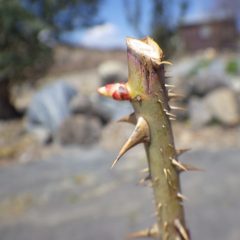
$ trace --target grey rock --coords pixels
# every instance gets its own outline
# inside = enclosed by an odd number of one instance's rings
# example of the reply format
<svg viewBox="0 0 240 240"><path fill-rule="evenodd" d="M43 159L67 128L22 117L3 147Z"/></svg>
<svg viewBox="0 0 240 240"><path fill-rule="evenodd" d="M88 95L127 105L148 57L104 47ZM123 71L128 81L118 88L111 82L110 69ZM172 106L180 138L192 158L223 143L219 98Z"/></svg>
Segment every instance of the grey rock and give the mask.
<svg viewBox="0 0 240 240"><path fill-rule="evenodd" d="M40 144L45 144L50 142L52 138L50 131L45 128L39 127L34 128L31 132L31 134L32 134L34 138L36 138L38 142L42 143Z"/></svg>
<svg viewBox="0 0 240 240"><path fill-rule="evenodd" d="M185 96L187 101L192 95L201 96L201 97L205 95L211 91L217 88L230 85L229 77L225 71L225 58L219 58L211 57L212 58L202 55L185 58L181 59L175 63L170 68L173 77L170 81L170 83L174 84L181 93Z"/></svg>
<svg viewBox="0 0 240 240"><path fill-rule="evenodd" d="M119 61L111 60L110 61L106 61L99 65L98 70L98 72L100 76L102 82L100 83L103 85L110 83L117 82L123 82L127 81L128 77L128 74L127 65Z"/></svg>
<svg viewBox="0 0 240 240"><path fill-rule="evenodd" d="M235 77L231 77L230 82L230 86L233 91L239 94L240 92L240 76L233 76Z"/></svg>
<svg viewBox="0 0 240 240"><path fill-rule="evenodd" d="M89 97L84 95L80 93L79 93L74 97L73 98L70 103L70 111L75 114L83 113L87 113L92 108L92 104Z"/></svg>
<svg viewBox="0 0 240 240"><path fill-rule="evenodd" d="M70 103L70 109L72 113L77 114L85 114L88 116L94 116L100 119L101 123L104 125L109 122L112 117L111 109L103 104L101 100L102 98L97 95L93 94L89 96L83 95L79 92L72 100Z"/></svg>
<svg viewBox="0 0 240 240"><path fill-rule="evenodd" d="M100 119L101 123L104 125L108 123L113 117L113 115L111 111L110 107L104 105L99 99L100 98L94 98L94 101L92 98L92 103L91 107L90 112L91 115L96 117Z"/></svg>
<svg viewBox="0 0 240 240"><path fill-rule="evenodd" d="M221 87L228 86L229 79L228 79L227 75L220 71L213 71L210 69L205 69L201 71L196 75L196 76L191 79L190 84L190 91L191 95L198 95L203 96L215 89Z"/></svg>
<svg viewBox="0 0 240 240"><path fill-rule="evenodd" d="M47 86L38 92L34 95L27 111L26 120L27 129L31 131L35 128L42 127L48 130L53 134L63 121L69 116L70 116L70 112L69 103L73 96L77 93L75 89L67 84L67 83L63 81L59 81L55 83Z"/></svg>
<svg viewBox="0 0 240 240"><path fill-rule="evenodd" d="M220 122L226 125L233 125L238 124L240 119L239 110L237 99L235 93L231 90L227 88L220 88L208 94L204 100L207 107L211 112L214 118Z"/></svg>
<svg viewBox="0 0 240 240"><path fill-rule="evenodd" d="M68 145L72 144L77 145L85 145L83 146L91 145L95 143L99 140L101 133L101 126L100 122L98 118L90 117L89 117L85 115L78 115L70 117L63 122L58 131L55 138L57 142L60 142L61 144Z"/></svg>
<svg viewBox="0 0 240 240"><path fill-rule="evenodd" d="M171 77L168 81L168 83L175 85L177 90L183 95L187 98L191 95L192 86L191 79L188 78L188 75L200 60L202 56L196 55L195 56L180 58L182 59L172 62L174 63L171 67L166 66L166 71L168 71L172 74L167 74Z"/></svg>
<svg viewBox="0 0 240 240"><path fill-rule="evenodd" d="M191 123L193 127L194 128L198 128L202 127L210 122L212 118L212 114L211 112L205 103L201 98L193 97L192 97L189 102L189 114Z"/></svg>

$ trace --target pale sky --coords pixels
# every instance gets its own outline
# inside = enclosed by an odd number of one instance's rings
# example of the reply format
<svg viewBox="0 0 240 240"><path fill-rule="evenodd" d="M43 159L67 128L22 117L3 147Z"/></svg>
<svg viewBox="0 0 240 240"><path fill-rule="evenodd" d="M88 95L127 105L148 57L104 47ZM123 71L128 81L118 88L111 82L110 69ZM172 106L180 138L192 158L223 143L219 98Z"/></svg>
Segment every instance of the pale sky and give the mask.
<svg viewBox="0 0 240 240"><path fill-rule="evenodd" d="M76 44L82 45L88 47L98 48L102 49L119 47L122 48L125 46L125 40L126 36L138 37L135 32L132 28L128 23L125 16L124 11L123 0L104 0L104 4L101 6L100 13L100 17L104 20L104 24L97 26L91 28L84 31L80 30L77 30L67 35L67 38ZM209 14L209 10L211 6L211 1L205 0L190 0L190 6L186 17L189 21L206 16L206 14ZM151 14L151 0L141 0L142 4L144 4L144 10L143 19L141 27L143 34L146 35L150 34L149 23L149 17ZM170 19L174 18L174 16L170 16Z"/></svg>

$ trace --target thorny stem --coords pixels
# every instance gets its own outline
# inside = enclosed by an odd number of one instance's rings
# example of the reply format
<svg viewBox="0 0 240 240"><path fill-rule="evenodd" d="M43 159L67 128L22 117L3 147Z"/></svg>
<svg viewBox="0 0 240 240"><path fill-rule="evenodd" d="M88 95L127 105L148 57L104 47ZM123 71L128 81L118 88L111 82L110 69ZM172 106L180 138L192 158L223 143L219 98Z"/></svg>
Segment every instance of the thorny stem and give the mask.
<svg viewBox="0 0 240 240"><path fill-rule="evenodd" d="M157 44L150 37L140 40L127 38L127 52L129 79L125 85L117 85L107 86L106 89L101 88L99 92L105 95L109 95L118 100L130 100L134 110L135 114L129 117L131 123L137 122L135 130L121 150L120 153L114 163L115 164L126 151L138 143L143 142L145 147L149 170L149 174L152 184L154 195L157 220L157 234L151 235L157 239L168 240L189 240L190 238L187 229L186 231L183 204L183 196L181 192L179 177L180 171L188 170L186 166L178 162L177 157L177 151L175 148L171 125L170 118L174 117L170 112L169 101L171 97L177 97L179 96L168 95L167 84L165 86L164 65L170 62L162 61L163 53ZM150 236L151 231L145 236Z"/></svg>

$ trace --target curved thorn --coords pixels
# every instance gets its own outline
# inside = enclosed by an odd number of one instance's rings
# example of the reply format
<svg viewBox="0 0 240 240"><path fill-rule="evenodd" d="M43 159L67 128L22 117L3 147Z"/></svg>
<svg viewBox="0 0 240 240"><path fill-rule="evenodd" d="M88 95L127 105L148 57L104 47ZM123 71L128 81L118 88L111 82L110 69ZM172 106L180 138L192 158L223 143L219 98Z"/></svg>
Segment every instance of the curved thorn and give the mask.
<svg viewBox="0 0 240 240"><path fill-rule="evenodd" d="M168 65L174 65L169 61L161 61L159 65L165 64Z"/></svg>
<svg viewBox="0 0 240 240"><path fill-rule="evenodd" d="M120 151L117 157L113 163L111 167L112 169L114 166L125 153L130 149L136 145L140 143L147 142L151 141L150 140L149 128L147 123L145 119L143 117L139 117L137 121L137 124L133 132L127 141L123 146Z"/></svg>
<svg viewBox="0 0 240 240"><path fill-rule="evenodd" d="M169 84L165 84L165 87L170 88L175 88L175 85Z"/></svg>
<svg viewBox="0 0 240 240"><path fill-rule="evenodd" d="M170 92L169 94L168 92L168 96L170 99L174 99L183 98L184 96L180 94Z"/></svg>
<svg viewBox="0 0 240 240"><path fill-rule="evenodd" d="M181 223L179 219L175 219L174 221L174 225L180 234L183 238L185 240L189 240L189 238L188 234L186 230Z"/></svg>
<svg viewBox="0 0 240 240"><path fill-rule="evenodd" d="M165 111L166 115L168 115L168 116L176 118L176 115L173 114L167 111Z"/></svg>
<svg viewBox="0 0 240 240"><path fill-rule="evenodd" d="M186 108L175 106L170 106L171 110L177 110L182 111L186 111Z"/></svg>
<svg viewBox="0 0 240 240"><path fill-rule="evenodd" d="M179 156L186 152L187 152L192 149L188 148L184 148L186 149L176 149L176 153L178 157Z"/></svg>
<svg viewBox="0 0 240 240"><path fill-rule="evenodd" d="M149 168L145 168L140 171L143 173L148 173L149 172Z"/></svg>
<svg viewBox="0 0 240 240"><path fill-rule="evenodd" d="M182 171L187 171L187 167L186 169L185 166L181 163L175 159L171 158L171 160L172 164Z"/></svg>
<svg viewBox="0 0 240 240"><path fill-rule="evenodd" d="M116 121L119 122L128 122L126 123L134 124L134 126L137 122L136 116L134 112L129 115L123 117Z"/></svg>
<svg viewBox="0 0 240 240"><path fill-rule="evenodd" d="M194 166L190 164L182 164L187 170L188 171L203 171L205 170Z"/></svg>
<svg viewBox="0 0 240 240"><path fill-rule="evenodd" d="M178 192L177 195L177 197L181 200L188 200L187 197L182 194Z"/></svg>

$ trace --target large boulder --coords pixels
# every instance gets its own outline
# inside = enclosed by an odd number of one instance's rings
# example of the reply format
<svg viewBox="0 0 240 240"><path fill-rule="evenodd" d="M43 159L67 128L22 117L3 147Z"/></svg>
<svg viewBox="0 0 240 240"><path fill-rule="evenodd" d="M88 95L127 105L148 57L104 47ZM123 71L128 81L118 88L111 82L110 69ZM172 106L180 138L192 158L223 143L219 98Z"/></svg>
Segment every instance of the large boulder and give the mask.
<svg viewBox="0 0 240 240"><path fill-rule="evenodd" d="M224 125L229 126L233 126L239 123L240 120L239 107L237 99L235 92L228 88L219 88L209 93L206 97L200 98L192 97L189 102L189 113L191 122L194 127L201 127L209 123L214 120Z"/></svg>
<svg viewBox="0 0 240 240"><path fill-rule="evenodd" d="M80 115L72 116L65 120L61 125L55 136L56 141L62 143L60 144L68 145L72 144L77 145L82 145L87 146L91 145L95 143L99 140L101 133L101 124L98 118L94 117L90 117L85 115Z"/></svg>
<svg viewBox="0 0 240 240"><path fill-rule="evenodd" d="M32 99L26 115L26 123L28 131L32 131L36 128L44 128L50 132L50 133L54 133L56 130L66 118L70 116L70 112L69 103L72 98L77 94L76 90L65 82L63 81L59 81L55 83L48 85L34 95Z"/></svg>
<svg viewBox="0 0 240 240"><path fill-rule="evenodd" d="M237 99L235 94L231 89L225 88L220 88L208 94L204 100L207 107L211 112L213 116L213 118L222 123L223 124L231 126L231 125L235 125L239 122L240 118L239 111L240 110L238 104Z"/></svg>

